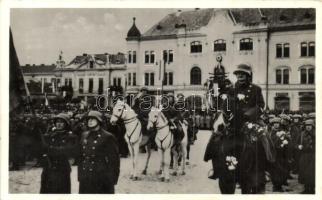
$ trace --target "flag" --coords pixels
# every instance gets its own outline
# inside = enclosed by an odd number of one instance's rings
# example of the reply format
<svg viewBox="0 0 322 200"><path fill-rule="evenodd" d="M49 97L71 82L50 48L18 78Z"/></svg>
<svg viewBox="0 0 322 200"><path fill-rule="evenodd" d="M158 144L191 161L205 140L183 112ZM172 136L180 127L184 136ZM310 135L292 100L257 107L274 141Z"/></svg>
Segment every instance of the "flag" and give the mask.
<svg viewBox="0 0 322 200"><path fill-rule="evenodd" d="M13 111L19 107L23 106L23 96L26 96L30 98L29 92L26 86L21 68L19 62L15 48L12 34L11 29L9 29L10 33L9 34L9 82L9 99L10 101L9 106L10 112Z"/></svg>

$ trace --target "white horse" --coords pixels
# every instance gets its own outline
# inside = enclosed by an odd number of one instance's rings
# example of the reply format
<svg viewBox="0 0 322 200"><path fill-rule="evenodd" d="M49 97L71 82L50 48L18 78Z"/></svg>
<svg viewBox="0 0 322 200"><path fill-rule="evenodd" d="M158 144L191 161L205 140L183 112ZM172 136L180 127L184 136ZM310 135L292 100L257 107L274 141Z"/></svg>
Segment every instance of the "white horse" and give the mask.
<svg viewBox="0 0 322 200"><path fill-rule="evenodd" d="M188 143L187 134L187 126L184 124L182 124L184 132L184 137L182 142L181 140L180 146L176 148L172 148L174 144L174 137L171 131L169 126L168 121L164 115L161 110L154 107L153 106L149 114L149 119L147 127L148 130L154 127L157 129L156 138L155 136L155 141L158 147L158 152L161 158L160 163L160 175L161 181L169 182L170 178L169 177L170 153L171 149L174 154L174 171L172 175L177 175L179 157L182 156L182 163L181 174L184 175L185 173L185 160L187 141Z"/></svg>
<svg viewBox="0 0 322 200"><path fill-rule="evenodd" d="M122 119L125 125L126 130L125 139L128 145L129 150L131 157L133 167L132 170L131 176L130 178L134 180L138 180L138 176L137 169L138 168L137 161L138 157L139 149L142 139L141 124L137 117L137 115L128 104L120 100L118 100L115 105L113 109L113 113L110 120L111 123L114 124L120 119Z"/></svg>

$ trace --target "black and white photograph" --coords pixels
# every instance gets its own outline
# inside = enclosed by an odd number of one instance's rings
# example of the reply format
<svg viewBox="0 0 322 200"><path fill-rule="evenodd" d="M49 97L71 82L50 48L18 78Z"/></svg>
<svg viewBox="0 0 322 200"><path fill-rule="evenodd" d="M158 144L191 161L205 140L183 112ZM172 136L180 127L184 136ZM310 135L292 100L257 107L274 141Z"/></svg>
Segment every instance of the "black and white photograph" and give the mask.
<svg viewBox="0 0 322 200"><path fill-rule="evenodd" d="M8 161L2 163L8 172L7 185L9 194L263 194L304 194L313 197L319 190L316 186L316 72L316 31L317 11L316 7L269 7L235 8L187 7L181 8L70 8L9 8L9 28L2 30L9 32L8 44L9 66L3 66L9 70L9 124L7 140L0 141L8 146Z"/></svg>

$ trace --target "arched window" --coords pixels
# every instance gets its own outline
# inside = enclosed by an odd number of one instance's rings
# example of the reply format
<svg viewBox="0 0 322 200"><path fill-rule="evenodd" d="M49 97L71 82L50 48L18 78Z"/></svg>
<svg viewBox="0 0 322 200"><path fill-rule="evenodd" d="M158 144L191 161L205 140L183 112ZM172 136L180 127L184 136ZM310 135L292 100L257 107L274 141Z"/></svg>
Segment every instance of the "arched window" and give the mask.
<svg viewBox="0 0 322 200"><path fill-rule="evenodd" d="M250 38L244 38L240 40L240 48L241 52L243 50L253 50L253 40Z"/></svg>
<svg viewBox="0 0 322 200"><path fill-rule="evenodd" d="M226 51L226 41L222 39L217 39L219 40L215 40L214 43L214 50L215 52L220 51Z"/></svg>
<svg viewBox="0 0 322 200"><path fill-rule="evenodd" d="M201 53L202 51L202 45L200 41L193 41L193 43L192 41L190 45L191 49L191 53Z"/></svg>
<svg viewBox="0 0 322 200"><path fill-rule="evenodd" d="M191 69L190 76L190 84L193 85L201 85L201 71L199 67L194 67Z"/></svg>

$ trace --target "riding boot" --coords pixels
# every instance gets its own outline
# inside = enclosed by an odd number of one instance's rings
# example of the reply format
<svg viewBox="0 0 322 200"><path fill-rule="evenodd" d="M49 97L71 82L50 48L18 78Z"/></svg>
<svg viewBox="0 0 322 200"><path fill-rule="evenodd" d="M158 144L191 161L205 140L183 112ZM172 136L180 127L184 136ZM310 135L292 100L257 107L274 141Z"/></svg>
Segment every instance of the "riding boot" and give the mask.
<svg viewBox="0 0 322 200"><path fill-rule="evenodd" d="M210 179L216 180L219 176L218 175L218 171L215 159L212 159L212 168L213 166L212 174L211 174L207 177Z"/></svg>

